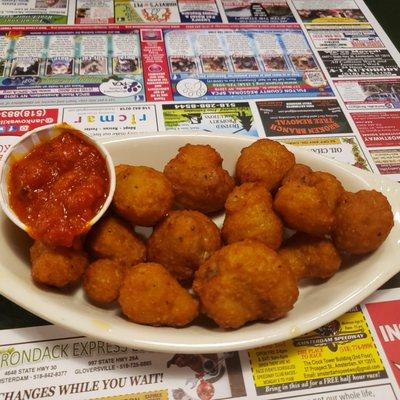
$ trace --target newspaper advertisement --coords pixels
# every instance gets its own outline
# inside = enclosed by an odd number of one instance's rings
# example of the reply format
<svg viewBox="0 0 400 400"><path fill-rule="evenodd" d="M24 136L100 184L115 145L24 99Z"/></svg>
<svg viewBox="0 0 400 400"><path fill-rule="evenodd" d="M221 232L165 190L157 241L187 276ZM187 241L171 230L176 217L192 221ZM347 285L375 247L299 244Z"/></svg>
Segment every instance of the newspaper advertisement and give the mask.
<svg viewBox="0 0 400 400"><path fill-rule="evenodd" d="M166 104L162 105L165 130L177 130L221 133L240 134L257 137L258 135L251 109L248 102L239 103L197 103L175 104Z"/></svg>
<svg viewBox="0 0 400 400"><path fill-rule="evenodd" d="M399 182L400 180L400 148L394 149L371 149L370 153L375 164L382 175L386 175L391 178Z"/></svg>
<svg viewBox="0 0 400 400"><path fill-rule="evenodd" d="M390 53L385 49L369 49L367 50L342 50L320 51L318 52L329 74L332 78L353 77L362 76L360 77L383 76L400 76L400 68L397 62L392 57Z"/></svg>
<svg viewBox="0 0 400 400"><path fill-rule="evenodd" d="M28 328L18 330L19 339L15 337L15 332L2 332L0 342L0 399L7 400L45 398L76 400L95 399L121 399L160 400L192 398L209 399L232 399L246 395L238 354L237 352L218 354L192 355L151 353L112 344L76 335L53 326L46 326L38 329Z"/></svg>
<svg viewBox="0 0 400 400"><path fill-rule="evenodd" d="M268 22L275 23L295 22L295 19L286 0L266 0L262 1L252 0L244 0L239 1L233 0L222 0L222 3L225 14L229 22L240 23Z"/></svg>
<svg viewBox="0 0 400 400"><path fill-rule="evenodd" d="M361 113L351 113L352 117L367 147L388 147L399 146L400 120L400 111L395 111L391 112L383 112L375 113L371 112Z"/></svg>
<svg viewBox="0 0 400 400"><path fill-rule="evenodd" d="M279 139L279 142L296 146L302 146L302 148L315 152L315 153L362 169L372 171L373 169L368 157L368 151L363 147L362 142L355 136L350 136L345 136L316 137L308 138L301 138Z"/></svg>
<svg viewBox="0 0 400 400"><path fill-rule="evenodd" d="M20 31L16 32L4 31L0 39L0 45L4 57L0 63L0 100L7 100L8 104L29 104L34 97L42 104L53 104L54 98L61 104L75 103L77 97L85 103L103 103L130 102L199 99L203 100L310 96L314 97L332 95L332 90L318 64L301 30L297 25L284 27L278 26L265 29L218 29L204 30L192 29L188 26L178 29L137 29L130 27L100 29L80 29Z"/></svg>
<svg viewBox="0 0 400 400"><path fill-rule="evenodd" d="M301 100L297 101L280 101L256 102L258 107L266 136L292 136L319 135L339 133L350 133L351 129L337 101L335 100Z"/></svg>
<svg viewBox="0 0 400 400"><path fill-rule="evenodd" d="M268 399L287 398L285 394L292 392L291 395L300 395L302 391L308 394L319 391L323 388L346 384L351 384L356 388L360 381L365 382L369 381L377 386L377 393L388 395L388 398L395 398L390 386L382 392L380 387L381 381L387 379L387 373L372 337L364 316L359 307L356 307L338 319L308 334L289 341L248 351L257 395L269 395L262 398ZM369 389L375 391L373 386L369 386Z"/></svg>
<svg viewBox="0 0 400 400"><path fill-rule="evenodd" d="M190 0L170 0L166 1L150 0L139 1L127 0L115 0L115 19L117 23L210 23L217 23L222 21L218 8L214 0L202 0L198 1Z"/></svg>
<svg viewBox="0 0 400 400"><path fill-rule="evenodd" d="M36 25L59 24L66 24L68 19L68 1L74 1L72 0L0 0L0 25Z"/></svg>
<svg viewBox="0 0 400 400"><path fill-rule="evenodd" d="M75 21L76 24L109 24L115 22L114 15L114 0L77 0L76 4Z"/></svg>
<svg viewBox="0 0 400 400"><path fill-rule="evenodd" d="M400 182L400 56L362 0L141 0L0 0L0 157L29 130L46 125L65 121L100 141L147 135L196 133L241 135L251 138L271 138ZM27 400L43 398L81 400L212 400L216 399L385 400L400 400L400 316L399 312L400 282L398 274L387 286L337 319L305 335L283 342L247 351L192 355L153 353L88 338L52 325L22 328L12 309L0 306L0 400Z"/></svg>
<svg viewBox="0 0 400 400"><path fill-rule="evenodd" d="M400 385L400 354L398 345L400 340L400 323L399 304L398 293L394 290L385 290L387 291L377 293L367 300L364 305L373 327L373 331L375 335L376 341L381 346L391 370L399 387Z"/></svg>
<svg viewBox="0 0 400 400"><path fill-rule="evenodd" d="M2 60L2 78L0 78L0 101L6 101L8 105L15 104L30 104L34 98L39 103L54 104L54 99L58 99L62 103L74 103L78 97L82 102L139 102L144 100L143 78L140 53L139 32L133 29L104 31L83 31L67 29L58 31L51 30L35 31L2 32L0 39L1 52L6 58Z"/></svg>
<svg viewBox="0 0 400 400"><path fill-rule="evenodd" d="M94 138L100 140L134 136L139 132L158 132L158 127L156 111L154 105L111 105L105 106L99 105L95 107L91 106L81 107L65 107L63 110L62 121L88 133Z"/></svg>
<svg viewBox="0 0 400 400"><path fill-rule="evenodd" d="M400 109L400 79L394 78L388 79L369 79L345 80L335 81L335 85L340 95L348 110L381 110Z"/></svg>
<svg viewBox="0 0 400 400"><path fill-rule="evenodd" d="M203 100L283 97L294 96L327 96L333 93L302 31L296 25L276 26L265 29L248 29L180 30L166 30L165 35L165 44L168 60L174 100L179 101L188 99L199 98Z"/></svg>
<svg viewBox="0 0 400 400"><path fill-rule="evenodd" d="M343 27L344 26L331 26L327 27L324 25L317 25L319 26L314 26L308 30L308 32L314 45L318 49L354 49L375 48L384 49L385 47L382 41L370 25L363 25L359 26L351 25Z"/></svg>
<svg viewBox="0 0 400 400"><path fill-rule="evenodd" d="M300 17L305 24L342 24L367 22L366 18L354 0L339 0L335 1L327 0L292 0Z"/></svg>

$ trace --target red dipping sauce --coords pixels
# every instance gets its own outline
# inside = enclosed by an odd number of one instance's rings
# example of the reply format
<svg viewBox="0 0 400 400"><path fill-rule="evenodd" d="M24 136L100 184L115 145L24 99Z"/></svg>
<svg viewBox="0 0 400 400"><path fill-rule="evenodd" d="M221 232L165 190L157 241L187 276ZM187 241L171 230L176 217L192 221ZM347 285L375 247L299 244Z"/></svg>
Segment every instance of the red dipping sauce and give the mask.
<svg viewBox="0 0 400 400"><path fill-rule="evenodd" d="M97 148L85 140L80 132L72 129L61 129L61 133L56 137L35 147L25 156L12 164L9 174L8 187L10 206L23 223L27 225L30 236L51 246L72 246L74 239L88 229L88 222L95 216L106 200L110 184L106 161Z"/></svg>

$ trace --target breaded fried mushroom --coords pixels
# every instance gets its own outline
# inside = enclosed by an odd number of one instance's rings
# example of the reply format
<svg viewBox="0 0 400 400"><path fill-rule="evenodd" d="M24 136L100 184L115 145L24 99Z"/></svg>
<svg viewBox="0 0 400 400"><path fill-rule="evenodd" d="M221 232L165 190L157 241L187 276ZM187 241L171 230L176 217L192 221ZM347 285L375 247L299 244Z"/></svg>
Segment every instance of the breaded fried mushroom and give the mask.
<svg viewBox="0 0 400 400"><path fill-rule="evenodd" d="M298 163L293 166L287 173L282 181L282 186L286 183L295 181L296 182L304 182L305 177L312 173L312 169L308 166L303 164Z"/></svg>
<svg viewBox="0 0 400 400"><path fill-rule="evenodd" d="M120 290L119 301L123 313L132 321L141 324L156 326L168 326L177 327L187 325L198 316L198 303L177 281L163 266L157 263L141 263L127 270Z"/></svg>
<svg viewBox="0 0 400 400"><path fill-rule="evenodd" d="M222 159L219 153L215 149L208 145L197 145L187 144L180 148L176 157L169 161L164 170L166 177L172 182L176 203L183 208L197 210L206 213L210 213L218 211L222 209L228 195L234 189L234 181L227 171L222 168Z"/></svg>
<svg viewBox="0 0 400 400"><path fill-rule="evenodd" d="M88 235L86 243L87 248L91 255L96 258L107 258L115 261L125 267L132 266L146 260L146 247L142 240L135 233L129 224L117 217L111 215L107 215L98 222L91 230Z"/></svg>
<svg viewBox="0 0 400 400"><path fill-rule="evenodd" d="M374 251L385 241L391 230L394 224L394 216L390 205L386 197L381 193L374 190L362 190L356 193L347 192L341 196L338 206L335 213L335 222L332 237L335 244L338 249L352 254L365 254Z"/></svg>
<svg viewBox="0 0 400 400"><path fill-rule="evenodd" d="M297 279L308 278L312 278L327 279L334 275L339 269L341 265L341 258L339 253L329 239L313 237L303 233L295 233L283 246L278 253L285 265L289 266Z"/></svg>
<svg viewBox="0 0 400 400"><path fill-rule="evenodd" d="M305 177L304 180L308 186L317 188L323 195L330 210L334 212L338 203L339 199L345 191L340 181L333 175L329 173L320 171L315 171Z"/></svg>
<svg viewBox="0 0 400 400"><path fill-rule="evenodd" d="M291 181L280 187L274 199L274 208L282 218L286 226L292 229L307 233L316 236L323 236L330 233L333 226L334 218L334 213L328 206L327 200L324 195L319 189L299 182Z"/></svg>
<svg viewBox="0 0 400 400"><path fill-rule="evenodd" d="M43 284L60 288L76 284L80 279L89 263L87 256L83 251L70 248L55 247L55 248L47 246L37 240L30 249L32 268L31 272L33 280L37 283Z"/></svg>
<svg viewBox="0 0 400 400"><path fill-rule="evenodd" d="M295 164L295 156L281 144L275 141L267 139L260 139L249 146L242 149L241 154L236 165L236 177L239 183L250 182L258 182L263 183L268 190L272 190L279 186L280 183L286 174Z"/></svg>
<svg viewBox="0 0 400 400"><path fill-rule="evenodd" d="M162 218L166 215L171 208L173 203L173 195L172 186L163 173L149 167L142 166L120 165L116 167L116 186L113 201L113 205L116 212L121 216L136 225L147 226L153 226Z"/></svg>
<svg viewBox="0 0 400 400"><path fill-rule="evenodd" d="M194 273L202 263L208 259L213 253L221 247L220 233L218 228L211 219L197 211L182 210L172 212L154 229L152 234L149 239L147 248L148 260L159 263L166 267L173 276L179 280L191 279Z"/></svg>
<svg viewBox="0 0 400 400"><path fill-rule="evenodd" d="M281 245L283 233L283 225L280 219L274 211L272 207L272 197L268 190L260 183L245 183L240 186L235 188L228 197L225 206L226 214L222 229L222 237L227 244L247 239L258 240L274 250L278 249Z"/></svg>
<svg viewBox="0 0 400 400"><path fill-rule="evenodd" d="M107 304L112 302L118 298L120 288L124 273L124 268L114 261L109 259L99 259L89 265L84 274L83 287L89 298L96 303L103 304Z"/></svg>
<svg viewBox="0 0 400 400"><path fill-rule="evenodd" d="M196 273L193 288L199 297L202 311L217 323L221 328L239 328L247 322L257 320L275 320L285 315L293 306L298 296L298 289L296 280L289 267L283 264L277 253L258 241L245 240L228 245L219 250L204 263Z"/></svg>

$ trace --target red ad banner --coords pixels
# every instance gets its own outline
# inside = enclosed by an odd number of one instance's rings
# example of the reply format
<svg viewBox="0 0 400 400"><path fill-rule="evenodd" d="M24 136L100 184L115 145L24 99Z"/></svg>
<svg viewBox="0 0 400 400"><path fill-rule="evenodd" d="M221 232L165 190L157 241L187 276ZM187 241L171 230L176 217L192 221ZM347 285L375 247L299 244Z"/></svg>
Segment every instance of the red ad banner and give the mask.
<svg viewBox="0 0 400 400"><path fill-rule="evenodd" d="M31 130L40 126L57 123L58 117L58 109L46 108L42 108L38 109L0 109L0 136L21 136Z"/></svg>
<svg viewBox="0 0 400 400"><path fill-rule="evenodd" d="M400 300L394 300L392 301L386 301L366 304L366 307L373 323L378 336L399 385L400 387Z"/></svg>
<svg viewBox="0 0 400 400"><path fill-rule="evenodd" d="M400 145L400 112L385 112L375 113L369 112L367 113L355 113L351 114L354 121L367 147L375 147L398 146Z"/></svg>

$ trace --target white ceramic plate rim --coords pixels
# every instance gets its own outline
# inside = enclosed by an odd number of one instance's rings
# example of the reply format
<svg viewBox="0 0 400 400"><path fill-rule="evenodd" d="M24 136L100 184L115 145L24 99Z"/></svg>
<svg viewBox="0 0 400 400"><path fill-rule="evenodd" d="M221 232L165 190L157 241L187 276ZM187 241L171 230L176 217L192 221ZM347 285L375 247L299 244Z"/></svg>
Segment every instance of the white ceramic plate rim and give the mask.
<svg viewBox="0 0 400 400"><path fill-rule="evenodd" d="M183 338L191 333L185 329L161 328L144 327L140 325L130 324L132 336L111 327L101 320L95 320L88 315L83 315L72 308L66 308L59 304L50 302L36 290L32 282L24 284L5 267L0 252L0 293L15 303L44 319L66 328L94 338L122 345L146 350L164 352L197 353L236 351L271 344L289 339L314 330L338 317L359 303L383 284L400 270L400 237L392 238L393 232L390 237L395 240L397 252L386 256L391 258L392 262L384 268L377 268L374 277L366 282L360 275L360 281L355 284L355 289L347 293L342 297L329 309L324 309L312 318L305 321L290 321L290 315L281 321L283 328L274 329L274 323L262 325L265 329L256 329L256 333L239 330L235 331L217 332L215 336L204 331L204 336L197 336L187 343L178 342L177 338ZM393 210L395 214L395 226L398 231L400 224L400 204L399 199L400 185L395 182L348 165L337 162L292 146L287 146L299 157L314 158L324 164L333 166L344 173L352 173L358 176L368 186L392 196L396 199L391 201ZM165 140L176 141L180 136L182 145L188 142L213 144L220 140L224 141L229 140L238 142L243 148L259 138L205 133L182 132L161 134L156 132L144 134L136 137L106 142L106 147L116 145L121 142L126 142L126 146L139 140ZM150 339L146 334L147 328L159 330L159 340ZM219 335L224 335L222 340L214 340Z"/></svg>

